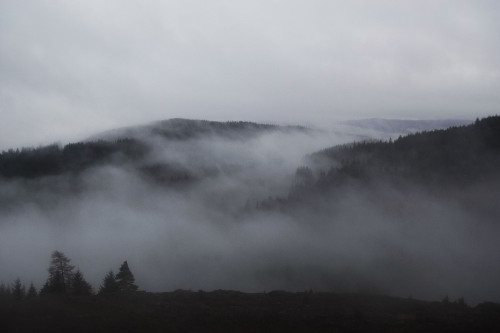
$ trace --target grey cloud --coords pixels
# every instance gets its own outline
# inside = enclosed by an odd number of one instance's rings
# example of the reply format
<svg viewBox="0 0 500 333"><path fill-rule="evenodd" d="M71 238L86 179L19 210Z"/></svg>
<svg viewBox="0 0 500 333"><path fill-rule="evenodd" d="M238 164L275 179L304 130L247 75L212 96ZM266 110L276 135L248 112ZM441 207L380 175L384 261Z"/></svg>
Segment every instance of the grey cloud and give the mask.
<svg viewBox="0 0 500 333"><path fill-rule="evenodd" d="M267 121L330 123L339 118L378 116L407 118L466 117L470 118L495 113L498 107L499 74L497 21L493 14L499 8L495 1L437 1L407 1L398 3L385 1L352 1L346 2L304 1L273 2L263 1L181 1L136 3L132 1L106 2L90 1L3 1L1 5L0 69L2 148L78 138L91 132L124 125L174 117Z"/></svg>

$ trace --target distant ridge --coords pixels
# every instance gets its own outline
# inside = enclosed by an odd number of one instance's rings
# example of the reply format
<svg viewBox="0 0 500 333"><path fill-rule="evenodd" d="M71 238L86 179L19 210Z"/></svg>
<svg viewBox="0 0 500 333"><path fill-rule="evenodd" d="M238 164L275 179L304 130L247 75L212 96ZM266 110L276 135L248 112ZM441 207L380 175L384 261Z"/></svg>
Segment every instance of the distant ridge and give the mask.
<svg viewBox="0 0 500 333"><path fill-rule="evenodd" d="M370 119L350 120L341 122L342 124L365 129L370 129L386 133L391 133L408 134L416 132L426 131L440 129L445 129L451 127L469 125L473 123L473 120L459 119L448 119L426 120L413 120L395 119L373 118L368 118Z"/></svg>
<svg viewBox="0 0 500 333"><path fill-rule="evenodd" d="M221 122L202 120L193 120L176 118L134 127L129 127L113 130L96 135L82 142L71 143L63 146L52 145L35 148L11 149L6 152L0 153L0 178L23 178L32 179L47 176L52 176L70 173L78 173L94 166L131 163L141 172L153 178L157 182L176 182L194 179L187 168L176 165L144 165L144 159L151 150L154 145L151 140L179 142L183 140L216 137L226 140L247 140L267 132L279 131L284 132L301 132L311 130L305 127L297 126L282 126L240 121Z"/></svg>
<svg viewBox="0 0 500 333"><path fill-rule="evenodd" d="M126 127L112 130L97 134L89 138L88 141L101 140L115 140L125 138L140 138L146 136L157 135L165 138L182 140L197 137L204 135L236 136L247 136L262 132L275 130L286 131L290 130L305 131L310 129L302 126L283 126L267 124L263 124L246 121L230 121L224 122L194 119L172 118L172 119L157 121L147 125Z"/></svg>

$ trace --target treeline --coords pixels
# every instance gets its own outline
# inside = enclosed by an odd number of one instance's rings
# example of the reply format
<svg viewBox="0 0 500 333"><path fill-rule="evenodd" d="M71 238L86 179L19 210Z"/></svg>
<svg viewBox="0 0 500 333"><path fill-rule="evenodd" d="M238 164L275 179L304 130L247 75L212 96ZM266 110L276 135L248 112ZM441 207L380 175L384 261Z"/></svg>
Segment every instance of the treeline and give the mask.
<svg viewBox="0 0 500 333"><path fill-rule="evenodd" d="M54 145L36 148L24 148L20 150L9 150L0 154L0 179L35 179L47 176L56 176L65 174L76 175L89 168L104 165L113 165L127 163L135 167L138 173L154 183L161 185L172 185L188 183L196 179L195 175L184 166L164 163L144 164L142 159L150 150L148 145L135 139L121 139L116 141L103 141L72 143L62 147Z"/></svg>
<svg viewBox="0 0 500 333"><path fill-rule="evenodd" d="M269 124L261 124L244 121L234 121L222 122L203 120L193 120L178 118L160 122L151 129L152 134L160 135L164 138L182 140L209 135L216 135L232 139L245 138L267 131L281 130L286 131L290 130L297 131L302 131L309 130L305 127L299 126L281 126Z"/></svg>
<svg viewBox="0 0 500 333"><path fill-rule="evenodd" d="M85 279L83 274L78 268L75 272L75 266L71 265L70 260L61 251L54 251L51 256L51 262L48 271L49 275L45 283L38 292L32 281L27 289L18 277L11 286L0 284L0 301L19 301L52 295L77 296L90 296L95 295L93 288ZM138 287L135 283L135 278L128 265L127 261L123 261L116 276L112 269L107 273L97 293L100 296L107 296L133 292L137 291Z"/></svg>
<svg viewBox="0 0 500 333"><path fill-rule="evenodd" d="M294 180L286 197L268 199L256 204L259 209L285 209L299 201L305 201L314 204L318 196L339 192L347 185L365 186L375 182L382 182L386 185L391 184L417 184L429 189L442 189L461 186L487 180L494 176L500 176L500 116L491 116L477 121L473 124L446 129L415 133L390 141L366 141L331 147L308 156L308 165L297 169Z"/></svg>
<svg viewBox="0 0 500 333"><path fill-rule="evenodd" d="M259 124L250 122L238 121L221 122L202 120L191 120L178 118L160 122L152 128L152 134L156 134L168 139L172 139L183 140L198 137L203 135L212 134L224 136L245 135L252 133L256 133L268 130L274 130L279 127L275 125Z"/></svg>
<svg viewBox="0 0 500 333"><path fill-rule="evenodd" d="M62 146L56 144L35 148L10 149L0 153L0 179L10 179L14 178L29 179L34 179L46 176L54 176L64 174L76 174L90 167L113 163L136 162L139 173L159 184L176 184L194 180L197 177L184 166L165 164L143 165L144 157L151 151L151 146L141 140L141 136L159 136L169 140L184 140L214 135L229 139L245 138L267 131L281 130L286 131L304 131L308 128L297 126L281 126L239 121L229 122L220 122L200 120L172 119L143 128L133 128L124 130L119 134L126 137L113 140L102 140L72 143ZM206 170L204 176L210 176L215 170Z"/></svg>
<svg viewBox="0 0 500 333"><path fill-rule="evenodd" d="M401 137L394 141L362 142L330 148L316 153L310 156L313 167L317 165L330 166L323 173L319 173L318 182L329 182L345 175L357 178L387 175L402 177L411 180L436 182L442 184L446 182L462 182L472 180L477 180L499 170L500 160L500 116L495 116L478 120L472 125L451 128L444 130L437 130L426 132L421 132Z"/></svg>
<svg viewBox="0 0 500 333"><path fill-rule="evenodd" d="M479 120L471 125L417 133L401 137L394 141L361 142L329 148L313 154L310 158L313 169L317 166L327 166L319 176L319 182L325 182L339 180L347 175L356 178L367 178L386 175L396 176L412 180L432 182L439 184L461 182L479 179L497 171L500 164L500 116L493 116Z"/></svg>
<svg viewBox="0 0 500 333"><path fill-rule="evenodd" d="M114 159L120 159L134 160L138 159L146 154L148 150L147 146L139 141L134 139L121 139L113 142L103 141L72 143L68 144L63 147L56 145L52 145L36 148L27 148L4 151L0 154L0 178L26 178L30 179L47 176L59 175L66 172L78 172L83 170L90 166L112 161Z"/></svg>

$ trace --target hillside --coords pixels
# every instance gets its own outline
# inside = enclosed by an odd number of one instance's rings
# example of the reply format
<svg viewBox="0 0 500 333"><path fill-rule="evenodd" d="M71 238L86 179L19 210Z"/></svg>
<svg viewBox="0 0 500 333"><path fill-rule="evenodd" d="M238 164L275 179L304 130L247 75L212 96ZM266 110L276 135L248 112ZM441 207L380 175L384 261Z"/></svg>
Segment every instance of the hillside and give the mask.
<svg viewBox="0 0 500 333"><path fill-rule="evenodd" d="M452 119L424 120L385 119L379 118L371 118L369 119L349 120L341 122L344 124L349 126L356 127L367 130L373 130L390 134L395 134L397 133L402 135L425 131L429 131L439 129L446 129L450 127L455 127L468 125L473 122L468 120Z"/></svg>
<svg viewBox="0 0 500 333"><path fill-rule="evenodd" d="M153 135L172 140L186 140L210 135L221 136L231 139L238 139L246 138L257 135L262 132L279 130L280 131L307 131L307 127L297 126L282 126L266 124L261 124L244 121L234 121L224 122L201 120L197 120L177 118L155 122L148 125L116 129L92 136L91 140L116 140L126 138L143 139Z"/></svg>
<svg viewBox="0 0 500 333"><path fill-rule="evenodd" d="M144 159L153 151L153 140L160 140L160 144L165 145L189 140L218 138L228 140L246 140L264 133L281 132L308 132L308 128L297 126L281 126L260 124L249 122L220 122L199 120L177 119L172 119L143 126L119 129L96 135L90 140L83 142L71 143L64 146L53 145L36 148L11 149L0 154L0 178L25 178L29 179L66 174L79 173L90 168L105 165L112 165L131 164L153 180L164 184L184 182L196 178L187 165L159 163L150 164ZM205 175L209 175L214 172L212 166L206 166Z"/></svg>
<svg viewBox="0 0 500 333"><path fill-rule="evenodd" d="M448 182L462 183L468 181L477 181L492 174L497 172L500 161L500 117L490 117L477 121L471 125L411 134L393 141L385 142L361 142L325 149L310 156L312 168L325 168L326 174L318 181L326 183L345 174L361 178L373 178L385 176L403 178L408 181L423 182L434 182L440 184Z"/></svg>
<svg viewBox="0 0 500 333"><path fill-rule="evenodd" d="M328 195L345 190L344 186L360 186L367 191L374 184L417 186L434 191L456 189L500 178L500 116L481 119L470 125L410 134L392 141L361 141L324 149L309 155L306 165L297 169L294 182L287 198L280 198L263 202L263 206L267 208L292 204L301 198L310 203L311 197Z"/></svg>
<svg viewBox="0 0 500 333"><path fill-rule="evenodd" d="M366 290L373 294L436 301L447 295L453 299L464 299L472 306L488 301L500 302L498 286L500 253L497 236L500 231L499 116L479 120L470 125L417 133L386 141L353 141L360 134L342 135L331 132L239 122L220 123L177 119L121 132L94 141L3 152L0 161L0 263L2 267L0 282L7 286L18 278L25 283L31 281L38 290L46 281L46 257L56 248L72 257L95 291L114 263L127 260L134 269L138 285L148 293L180 289L205 290L229 289L255 293L265 290L301 291L306 290L352 293Z"/></svg>

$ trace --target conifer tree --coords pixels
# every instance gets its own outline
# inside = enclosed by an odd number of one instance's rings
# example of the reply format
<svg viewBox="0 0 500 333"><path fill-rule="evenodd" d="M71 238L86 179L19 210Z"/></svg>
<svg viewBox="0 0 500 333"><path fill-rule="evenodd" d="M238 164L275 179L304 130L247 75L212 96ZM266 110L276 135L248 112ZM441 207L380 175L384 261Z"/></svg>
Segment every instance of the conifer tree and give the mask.
<svg viewBox="0 0 500 333"><path fill-rule="evenodd" d="M58 251L54 251L51 256L51 264L48 270L49 274L49 278L41 290L41 294L64 294L70 292L71 281L73 277L73 272L74 266L70 265L70 259L66 257L63 253Z"/></svg>
<svg viewBox="0 0 500 333"><path fill-rule="evenodd" d="M116 276L116 280L118 284L119 291L124 292L128 292L135 291L139 288L137 287L139 286L135 285L135 280L134 276L130 270L127 261L124 261L120 268L118 273Z"/></svg>
<svg viewBox="0 0 500 333"><path fill-rule="evenodd" d="M31 281L30 286L26 295L26 298L29 299L36 298L38 295L38 293L32 282Z"/></svg>
<svg viewBox="0 0 500 333"><path fill-rule="evenodd" d="M15 301L20 301L24 299L26 295L25 291L25 287L21 282L19 276L15 281L12 288L12 295Z"/></svg>
<svg viewBox="0 0 500 333"><path fill-rule="evenodd" d="M92 295L92 286L84 279L83 275L80 270L76 270L78 271L73 275L71 283L71 294L75 296L88 296Z"/></svg>
<svg viewBox="0 0 500 333"><path fill-rule="evenodd" d="M118 284L116 280L115 276L112 270L110 270L103 280L103 286L102 284L99 291L99 295L109 295L116 294L119 290Z"/></svg>

